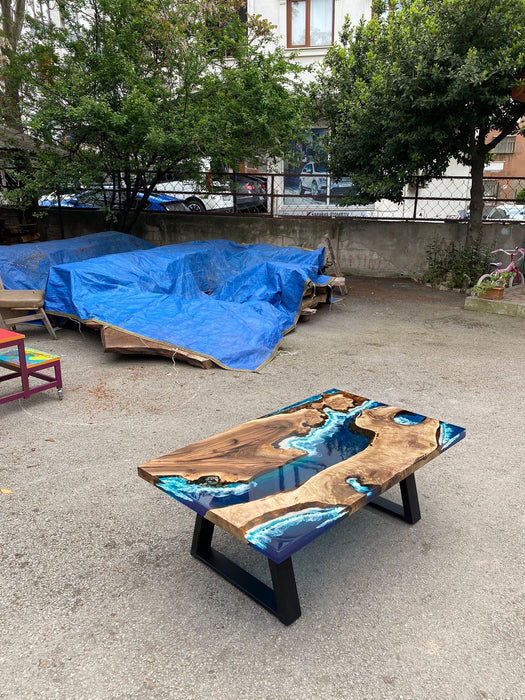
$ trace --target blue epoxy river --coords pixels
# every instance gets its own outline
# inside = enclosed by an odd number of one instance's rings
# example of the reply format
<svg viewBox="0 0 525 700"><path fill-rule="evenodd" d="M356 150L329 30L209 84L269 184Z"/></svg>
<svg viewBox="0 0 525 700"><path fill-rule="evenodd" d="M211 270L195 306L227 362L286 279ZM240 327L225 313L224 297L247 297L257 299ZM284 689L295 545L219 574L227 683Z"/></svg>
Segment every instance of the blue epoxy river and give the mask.
<svg viewBox="0 0 525 700"><path fill-rule="evenodd" d="M259 499L266 496L301 485L317 473L356 454L366 448L369 442L367 436L351 431L351 424L364 408L373 408L380 405L376 402L368 401L348 412L340 412L325 407L325 412L328 418L322 425L315 427L305 436L290 436L281 441L278 446L283 449L295 448L302 451L306 454L247 483L238 483L225 486L215 486L208 484L197 484L187 481L181 477L162 477L157 485L168 494L188 504L192 504L200 514L205 514L207 510Z"/></svg>
<svg viewBox="0 0 525 700"><path fill-rule="evenodd" d="M293 553L294 543L303 545L305 533L312 532L311 540L319 533L315 531L334 524L344 515L346 508L340 506L331 508L310 508L295 512L287 513L280 517L249 530L246 534L246 540L262 552L270 547L273 553L278 553L286 548L286 557Z"/></svg>

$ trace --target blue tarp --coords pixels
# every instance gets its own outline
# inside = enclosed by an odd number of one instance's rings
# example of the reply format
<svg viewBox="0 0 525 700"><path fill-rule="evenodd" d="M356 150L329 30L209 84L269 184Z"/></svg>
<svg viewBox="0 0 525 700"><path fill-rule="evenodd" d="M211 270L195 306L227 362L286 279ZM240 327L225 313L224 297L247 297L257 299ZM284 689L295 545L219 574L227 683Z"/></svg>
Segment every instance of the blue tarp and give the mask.
<svg viewBox="0 0 525 700"><path fill-rule="evenodd" d="M79 262L56 265L50 268L46 294L46 309L52 313L74 317L82 321L95 320L106 325L149 339L164 342L170 347L190 350L214 359L218 364L231 369L256 370L271 358L284 333L293 327L298 316L306 281L325 285L330 278L321 274L325 248L309 251L296 248L283 248L264 244L242 245L223 240L186 243L95 258Z"/></svg>
<svg viewBox="0 0 525 700"><path fill-rule="evenodd" d="M141 249L152 249L153 245L139 238L119 232L107 231L71 239L5 246L0 246L0 274L5 289L45 289L50 267L57 264L83 260L112 253L121 253Z"/></svg>

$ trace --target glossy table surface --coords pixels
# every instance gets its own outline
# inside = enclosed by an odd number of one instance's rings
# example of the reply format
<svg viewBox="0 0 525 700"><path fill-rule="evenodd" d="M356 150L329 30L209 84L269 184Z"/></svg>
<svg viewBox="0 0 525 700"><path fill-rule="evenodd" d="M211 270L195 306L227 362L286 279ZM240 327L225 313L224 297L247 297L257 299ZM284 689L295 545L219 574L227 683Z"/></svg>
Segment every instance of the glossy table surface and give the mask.
<svg viewBox="0 0 525 700"><path fill-rule="evenodd" d="M352 514L464 437L463 428L332 388L321 394L170 453L140 466L139 475L191 509L253 547L275 562L280 563L346 516Z"/></svg>

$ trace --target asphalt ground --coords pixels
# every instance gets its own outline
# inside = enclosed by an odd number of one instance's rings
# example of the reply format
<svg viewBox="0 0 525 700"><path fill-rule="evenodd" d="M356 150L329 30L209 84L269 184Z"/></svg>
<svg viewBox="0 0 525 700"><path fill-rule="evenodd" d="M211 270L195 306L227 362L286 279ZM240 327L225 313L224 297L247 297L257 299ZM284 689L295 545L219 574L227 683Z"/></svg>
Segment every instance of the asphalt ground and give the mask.
<svg viewBox="0 0 525 700"><path fill-rule="evenodd" d="M406 280L352 278L350 293L287 335L278 355L258 373L199 369L164 358L104 354L97 334L64 327L55 342L40 328L28 327L25 344L61 355L65 398L60 402L54 389L0 406L0 530L2 575L0 585L0 698L98 699L151 698L217 699L462 698L516 699L525 697L523 596L524 392L525 319L466 311L460 294L430 289ZM423 519L413 526L366 508L337 525L293 557L303 615L288 628L189 555L194 514L138 477L136 466L157 456L333 387L466 427L467 437L416 473ZM267 581L265 558L224 533L217 532L217 547Z"/></svg>

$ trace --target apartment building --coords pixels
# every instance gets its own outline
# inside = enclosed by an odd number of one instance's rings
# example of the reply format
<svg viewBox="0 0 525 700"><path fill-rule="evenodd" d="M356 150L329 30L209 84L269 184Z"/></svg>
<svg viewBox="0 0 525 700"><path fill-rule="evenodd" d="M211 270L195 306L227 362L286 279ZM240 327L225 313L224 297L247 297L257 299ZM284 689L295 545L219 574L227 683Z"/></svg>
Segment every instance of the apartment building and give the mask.
<svg viewBox="0 0 525 700"><path fill-rule="evenodd" d="M297 62L306 67L321 63L328 49L337 39L347 16L356 25L363 17L368 20L372 14L372 0L247 0L247 14L262 16L274 26L278 45L294 55ZM325 125L321 122L311 125L311 140L294 145L295 159L293 163L284 163L282 169L286 175L283 180L274 180L274 193L278 190L284 195L275 201L275 209L284 214L319 215L328 209L332 214L359 213L367 216L374 207L344 207L345 211L335 205L336 197L344 193L344 183L332 183L326 171L326 159L318 154L318 144L326 130ZM304 72L303 77L305 83L313 79L314 73Z"/></svg>
<svg viewBox="0 0 525 700"><path fill-rule="evenodd" d="M358 23L361 17L370 18L372 13L371 0L247 0L247 10L249 14L261 15L275 26L279 44L288 50L296 52L298 62L304 65L310 65L321 61L328 48L336 40L347 15L353 23Z"/></svg>
<svg viewBox="0 0 525 700"><path fill-rule="evenodd" d="M492 151L492 159L487 165L484 172L484 182L485 196L497 200L514 200L519 193L525 188L525 135L515 134L504 138Z"/></svg>

